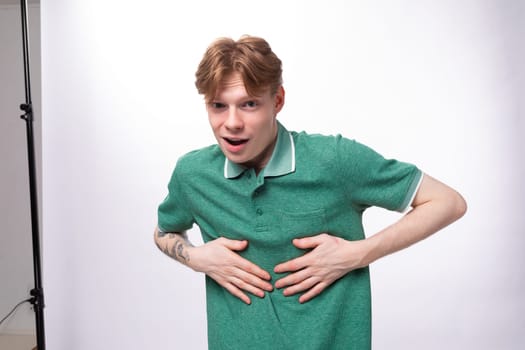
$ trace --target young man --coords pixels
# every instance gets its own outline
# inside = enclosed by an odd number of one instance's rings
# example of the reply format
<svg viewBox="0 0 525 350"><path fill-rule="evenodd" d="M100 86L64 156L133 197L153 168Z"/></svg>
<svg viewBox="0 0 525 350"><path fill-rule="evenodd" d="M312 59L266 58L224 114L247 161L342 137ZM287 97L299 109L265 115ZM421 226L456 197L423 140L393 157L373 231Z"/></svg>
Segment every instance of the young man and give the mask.
<svg viewBox="0 0 525 350"><path fill-rule="evenodd" d="M169 194L159 207L155 242L166 254L193 269L206 274L209 349L369 349L371 345L371 313L369 264L382 257L416 243L461 217L466 212L466 203L456 191L427 175L411 164L386 159L364 145L340 136L322 136L287 131L276 119L285 102L281 73L281 62L264 39L246 36L236 41L225 38L215 41L207 50L196 72L196 87L205 99L208 118L218 144L191 152L179 159L168 186ZM362 228L362 213L371 205L399 211L412 207L398 222L367 238ZM184 233L195 224L199 225L205 244L193 247Z"/></svg>

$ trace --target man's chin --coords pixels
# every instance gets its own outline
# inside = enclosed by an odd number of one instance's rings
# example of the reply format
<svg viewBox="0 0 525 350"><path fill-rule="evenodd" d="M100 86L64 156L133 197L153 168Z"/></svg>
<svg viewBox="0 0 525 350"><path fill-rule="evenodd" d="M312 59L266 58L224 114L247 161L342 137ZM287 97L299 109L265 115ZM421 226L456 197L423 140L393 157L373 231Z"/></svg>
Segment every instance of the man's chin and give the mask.
<svg viewBox="0 0 525 350"><path fill-rule="evenodd" d="M229 154L225 154L226 157L230 162L235 163L239 165L245 166L248 162L245 158L242 157Z"/></svg>

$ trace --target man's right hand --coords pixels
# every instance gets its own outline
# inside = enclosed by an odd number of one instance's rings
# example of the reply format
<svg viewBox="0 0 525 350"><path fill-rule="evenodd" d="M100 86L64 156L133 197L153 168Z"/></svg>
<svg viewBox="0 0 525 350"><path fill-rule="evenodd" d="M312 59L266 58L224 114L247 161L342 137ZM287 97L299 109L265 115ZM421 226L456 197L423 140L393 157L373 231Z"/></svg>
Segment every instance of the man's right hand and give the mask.
<svg viewBox="0 0 525 350"><path fill-rule="evenodd" d="M222 237L197 247L188 247L188 254L192 257L187 265L196 271L202 272L209 276L233 295L240 299L248 305L252 302L245 292L248 292L261 298L265 296L265 291L272 291L274 286L268 281L272 278L269 273L253 263L237 254L236 252L246 249L248 245L248 241L233 240Z"/></svg>

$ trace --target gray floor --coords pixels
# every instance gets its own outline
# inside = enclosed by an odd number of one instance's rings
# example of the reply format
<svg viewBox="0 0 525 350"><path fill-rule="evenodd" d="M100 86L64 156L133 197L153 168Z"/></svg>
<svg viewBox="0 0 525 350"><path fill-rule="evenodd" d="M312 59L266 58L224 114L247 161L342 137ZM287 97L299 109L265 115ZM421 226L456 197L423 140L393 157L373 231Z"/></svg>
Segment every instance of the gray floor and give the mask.
<svg viewBox="0 0 525 350"><path fill-rule="evenodd" d="M12 335L0 334L0 350L31 350L36 349L36 337L33 335Z"/></svg>

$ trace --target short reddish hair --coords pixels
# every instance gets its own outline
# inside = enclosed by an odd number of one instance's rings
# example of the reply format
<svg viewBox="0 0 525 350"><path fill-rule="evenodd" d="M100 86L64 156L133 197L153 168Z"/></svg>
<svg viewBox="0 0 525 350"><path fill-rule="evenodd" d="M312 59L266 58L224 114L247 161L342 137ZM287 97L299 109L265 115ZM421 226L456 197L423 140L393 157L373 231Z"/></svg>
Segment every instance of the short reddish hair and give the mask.
<svg viewBox="0 0 525 350"><path fill-rule="evenodd" d="M230 38L220 38L214 41L207 49L197 69L195 84L199 93L203 95L207 101L213 100L221 84L233 73L240 73L247 93L252 96L258 96L269 89L272 94L276 93L282 84L282 63L272 50L269 44L262 38L244 35L237 42Z"/></svg>

